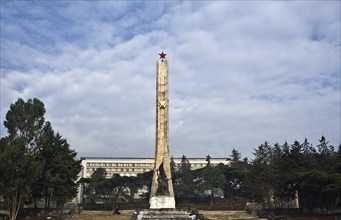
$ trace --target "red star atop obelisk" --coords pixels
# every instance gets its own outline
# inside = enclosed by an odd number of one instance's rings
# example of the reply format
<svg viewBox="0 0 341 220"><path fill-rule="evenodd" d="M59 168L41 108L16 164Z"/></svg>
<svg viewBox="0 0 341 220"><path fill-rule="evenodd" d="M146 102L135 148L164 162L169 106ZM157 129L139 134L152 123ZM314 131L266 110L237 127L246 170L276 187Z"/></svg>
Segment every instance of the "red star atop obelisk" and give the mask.
<svg viewBox="0 0 341 220"><path fill-rule="evenodd" d="M162 53L158 55L161 57L159 58L163 60L167 58L166 57L167 53L166 55L162 50Z"/></svg>

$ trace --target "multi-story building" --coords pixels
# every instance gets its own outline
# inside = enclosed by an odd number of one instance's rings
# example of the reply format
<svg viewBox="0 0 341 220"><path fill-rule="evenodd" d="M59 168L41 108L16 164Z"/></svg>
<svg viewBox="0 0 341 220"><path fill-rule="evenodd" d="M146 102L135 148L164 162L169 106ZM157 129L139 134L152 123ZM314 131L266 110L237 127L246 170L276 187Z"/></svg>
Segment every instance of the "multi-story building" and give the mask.
<svg viewBox="0 0 341 220"><path fill-rule="evenodd" d="M100 168L104 168L107 174L106 178L111 178L114 174L118 174L122 176L136 176L141 173L147 172L153 170L154 166L154 158L122 157L82 157L82 170L79 178L90 178L93 172ZM187 159L191 165L191 169L199 169L207 166L206 158L187 158ZM230 163L230 159L222 158L211 158L210 161L211 165L215 166L221 163L227 165ZM81 183L77 197L78 201L83 202L83 193L84 187ZM178 166L181 162L181 158L174 158L175 165Z"/></svg>
<svg viewBox="0 0 341 220"><path fill-rule="evenodd" d="M153 170L154 166L154 158L145 158L111 157L82 157L82 167L81 178L90 178L93 172L99 168L105 169L107 174L107 178L113 177L111 175L118 174L124 176L137 176L137 174L147 172ZM192 169L198 169L206 166L207 164L206 158L187 158L190 164ZM217 165L221 163L226 165L230 163L230 159L222 158L211 158L209 162L213 165ZM179 165L181 162L181 158L174 158L175 165Z"/></svg>

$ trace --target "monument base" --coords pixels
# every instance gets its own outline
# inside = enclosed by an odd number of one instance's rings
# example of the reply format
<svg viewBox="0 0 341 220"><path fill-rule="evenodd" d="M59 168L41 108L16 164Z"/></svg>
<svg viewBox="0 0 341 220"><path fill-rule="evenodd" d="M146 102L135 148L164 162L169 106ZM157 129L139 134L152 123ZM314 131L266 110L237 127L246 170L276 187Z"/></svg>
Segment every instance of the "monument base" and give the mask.
<svg viewBox="0 0 341 220"><path fill-rule="evenodd" d="M134 220L189 220L204 219L202 218L197 218L196 214L191 214L190 212L182 210L161 210L152 209L148 210L139 210L135 212L132 218Z"/></svg>
<svg viewBox="0 0 341 220"><path fill-rule="evenodd" d="M175 209L175 201L174 197L164 196L153 196L155 197L151 197L149 203L150 201L150 209Z"/></svg>

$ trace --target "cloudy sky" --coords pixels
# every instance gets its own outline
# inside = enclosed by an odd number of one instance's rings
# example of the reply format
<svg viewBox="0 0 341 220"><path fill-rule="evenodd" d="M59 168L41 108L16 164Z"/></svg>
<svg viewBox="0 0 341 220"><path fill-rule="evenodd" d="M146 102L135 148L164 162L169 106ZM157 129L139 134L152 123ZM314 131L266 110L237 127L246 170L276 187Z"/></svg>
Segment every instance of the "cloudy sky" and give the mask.
<svg viewBox="0 0 341 220"><path fill-rule="evenodd" d="M10 105L18 99L38 98L45 103L47 121L51 122L54 130L59 132L81 156L142 157L154 157L155 133L155 105L156 63L162 50L168 54L170 85L170 151L173 156L203 157L209 154L213 157L228 157L234 147L244 155L251 158L255 148L266 141L272 144L307 140L316 145L323 134L334 147L340 145L340 49L340 1L143 1L1 1L1 121L3 122ZM7 135L6 129L1 124L1 136Z"/></svg>

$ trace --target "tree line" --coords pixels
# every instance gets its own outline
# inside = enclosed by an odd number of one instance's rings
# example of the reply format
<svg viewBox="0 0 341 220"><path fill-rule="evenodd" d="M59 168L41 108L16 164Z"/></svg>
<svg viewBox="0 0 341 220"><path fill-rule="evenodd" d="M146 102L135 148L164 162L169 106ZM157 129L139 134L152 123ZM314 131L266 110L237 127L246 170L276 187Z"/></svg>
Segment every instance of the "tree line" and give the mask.
<svg viewBox="0 0 341 220"><path fill-rule="evenodd" d="M303 209L314 210L312 208L331 209L340 207L341 191L341 144L336 151L323 135L319 140L319 144L315 147L306 139L301 143L297 141L290 145L286 142L281 145L277 143L272 145L266 142L254 149L254 158L251 162L235 149L232 150L229 159L230 163L226 165L222 164L214 166L210 163L211 156L206 156L207 166L202 168L193 170L186 156L182 156L180 164L176 165L173 158L171 158L171 167L174 190L176 199L185 198L199 199L204 197L209 198L209 206L212 206L215 198L223 196L226 201L238 199L244 203L250 201L260 204L265 209L299 207ZM110 179L105 178L107 173L104 168L99 168L88 178L81 180L85 185L85 203L90 203L100 198L104 198L104 204L116 206L115 205L120 194L132 202L134 193L139 189L143 187L149 188L151 184L152 172L140 174L136 177L122 177L117 174Z"/></svg>
<svg viewBox="0 0 341 220"><path fill-rule="evenodd" d="M43 203L45 208L61 208L66 202L76 197L78 185L76 181L81 170L80 160L76 160L77 153L71 148L66 139L54 131L50 122L45 120L44 116L46 112L43 102L38 99L28 99L26 102L20 98L13 104L11 104L10 109L7 113L4 125L7 129L8 135L0 139L0 208L7 208L10 212L10 220L16 219L20 209L25 204L34 204L36 209L39 203Z"/></svg>
<svg viewBox="0 0 341 220"><path fill-rule="evenodd" d="M281 145L277 143L273 145L266 142L255 149L254 156L256 157L248 167L248 171L245 176L245 180L244 189L247 196L255 201L262 202L269 208L275 207L283 207L286 202L297 198L300 208L311 209L316 208L327 209L341 207L341 143L336 152L334 146L330 145L324 136L319 139L319 143L315 147L306 139L301 143L297 141L290 145L286 142Z"/></svg>

